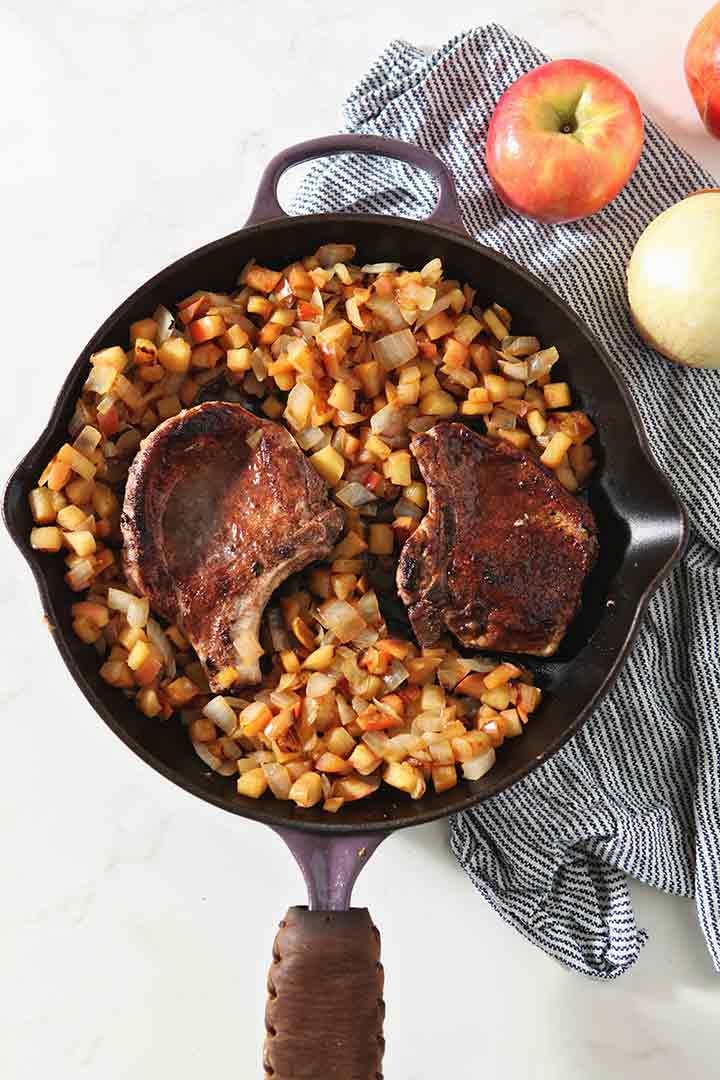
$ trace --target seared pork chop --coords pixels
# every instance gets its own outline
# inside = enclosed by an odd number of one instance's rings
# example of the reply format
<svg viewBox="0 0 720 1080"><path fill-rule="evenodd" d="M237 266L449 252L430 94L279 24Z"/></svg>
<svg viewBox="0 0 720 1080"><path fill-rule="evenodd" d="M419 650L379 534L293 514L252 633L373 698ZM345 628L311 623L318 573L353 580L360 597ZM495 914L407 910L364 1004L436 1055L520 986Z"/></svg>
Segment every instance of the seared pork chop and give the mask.
<svg viewBox="0 0 720 1080"><path fill-rule="evenodd" d="M465 646L546 656L554 654L579 606L582 587L598 553L594 515L585 504L566 491L551 472L529 454L506 443L493 443L460 423L440 422L426 433L416 435L410 445L428 487L428 513L402 548L396 580L419 644L430 647L449 629Z"/></svg>
<svg viewBox="0 0 720 1080"><path fill-rule="evenodd" d="M121 524L126 575L133 587L149 597L153 609L182 628L203 663L213 690L223 689L214 680L221 668L234 667L239 671L238 685L260 682L259 662L251 653L266 603L276 588L291 574L329 553L343 525L342 512L330 503L324 482L306 459L287 430L276 422L261 420L234 403L211 402L188 410L158 426L144 441L129 471Z"/></svg>

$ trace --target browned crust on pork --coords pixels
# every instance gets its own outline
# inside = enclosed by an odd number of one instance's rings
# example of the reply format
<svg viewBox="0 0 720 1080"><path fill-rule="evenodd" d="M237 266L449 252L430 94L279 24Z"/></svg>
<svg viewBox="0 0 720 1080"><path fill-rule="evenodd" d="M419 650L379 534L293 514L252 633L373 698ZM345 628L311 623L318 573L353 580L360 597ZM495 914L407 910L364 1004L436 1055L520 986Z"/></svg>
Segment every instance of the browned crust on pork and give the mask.
<svg viewBox="0 0 720 1080"><path fill-rule="evenodd" d="M428 513L401 550L396 582L420 645L431 646L449 629L465 646L546 656L554 654L579 606L583 584L597 556L596 524L590 507L565 490L552 473L533 456L506 443L496 443L475 433L464 424L441 422L426 433L416 435L410 446L428 487Z"/></svg>
<svg viewBox="0 0 720 1080"><path fill-rule="evenodd" d="M326 487L284 426L257 418L237 404L210 401L182 413L158 426L143 442L129 472L121 521L124 544L123 559L128 582L139 592L149 596L153 610L180 625L195 647L213 685L213 676L224 666L234 666L233 626L241 624L257 634L263 610L273 591L291 574L328 555L343 525L342 512L329 501ZM262 433L258 445L250 448L246 438L258 429Z"/></svg>

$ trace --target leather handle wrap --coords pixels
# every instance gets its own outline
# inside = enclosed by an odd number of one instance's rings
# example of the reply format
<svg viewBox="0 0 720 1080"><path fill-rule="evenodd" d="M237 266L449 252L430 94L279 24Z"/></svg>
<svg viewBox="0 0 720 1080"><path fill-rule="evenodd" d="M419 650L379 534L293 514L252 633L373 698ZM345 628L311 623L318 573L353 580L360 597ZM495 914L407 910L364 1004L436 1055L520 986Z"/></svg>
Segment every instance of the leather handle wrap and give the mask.
<svg viewBox="0 0 720 1080"><path fill-rule="evenodd" d="M281 923L273 948L273 962L269 973L264 1058L265 1080L382 1080L384 1002L383 997L384 974L380 958L380 935L365 908L342 911L310 911L303 907L291 907Z"/></svg>

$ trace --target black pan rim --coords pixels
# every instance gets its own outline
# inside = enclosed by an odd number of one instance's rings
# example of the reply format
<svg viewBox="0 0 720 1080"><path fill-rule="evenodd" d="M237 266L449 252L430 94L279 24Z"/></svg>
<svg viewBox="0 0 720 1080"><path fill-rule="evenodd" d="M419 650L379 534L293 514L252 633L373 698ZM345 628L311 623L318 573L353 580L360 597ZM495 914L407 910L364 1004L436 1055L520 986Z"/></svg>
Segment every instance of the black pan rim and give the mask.
<svg viewBox="0 0 720 1080"><path fill-rule="evenodd" d="M154 275L121 303L92 336L69 371L53 405L47 423L11 475L5 487L2 509L5 526L33 574L45 615L65 665L85 697L107 726L144 762L178 786L218 808L267 825L326 835L385 833L433 821L466 810L525 778L531 771L554 755L579 729L613 683L630 650L651 595L681 557L688 542L689 527L686 511L672 484L654 459L638 410L611 355L573 309L532 273L497 251L449 228L395 216L363 214L319 214L273 219L235 231L185 254ZM201 256L275 228L288 229L319 221L351 227L369 224L392 225L433 236L440 236L486 257L526 280L548 303L560 309L600 356L632 421L632 436L666 495L669 515L673 517L678 537L677 544L644 587L624 641L598 689L563 732L539 755L496 786L484 784L481 791L472 791L473 785L464 782L468 793L451 808L432 805L435 796L429 793L422 802L429 808L420 810L410 819L389 817L381 821L345 823L336 817L326 822L283 819L264 809L263 800L237 799L237 805L228 803L226 796L200 788L191 777L164 764L130 735L80 671L63 634L56 632L52 624L55 590L50 586L42 558L34 556L10 506L11 495L19 487L26 492L28 463L58 439L59 418L90 355L109 330L144 293Z"/></svg>

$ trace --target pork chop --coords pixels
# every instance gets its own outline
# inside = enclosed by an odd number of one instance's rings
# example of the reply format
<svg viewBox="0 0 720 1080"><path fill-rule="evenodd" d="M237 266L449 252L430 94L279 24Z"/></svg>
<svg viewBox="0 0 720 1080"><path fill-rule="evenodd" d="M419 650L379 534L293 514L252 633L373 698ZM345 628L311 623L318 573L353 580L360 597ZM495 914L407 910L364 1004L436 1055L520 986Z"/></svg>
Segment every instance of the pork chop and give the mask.
<svg viewBox="0 0 720 1080"><path fill-rule="evenodd" d="M325 485L284 426L257 418L237 404L210 401L163 422L144 441L130 469L121 520L126 576L133 587L149 597L153 609L182 628L204 665L212 690L223 689L215 680L219 670L232 666L239 671L238 685L260 682L259 661L252 653L264 608L275 589L290 575L329 553L343 525L343 513L330 502Z"/></svg>
<svg viewBox="0 0 720 1080"><path fill-rule="evenodd" d="M551 472L529 454L506 443L493 443L460 423L440 422L426 433L416 435L410 445L427 485L429 501L427 514L402 548L396 580L419 644L430 647L449 629L465 646L545 656L554 654L579 606L583 583L598 554L594 515L584 503L566 491Z"/></svg>

